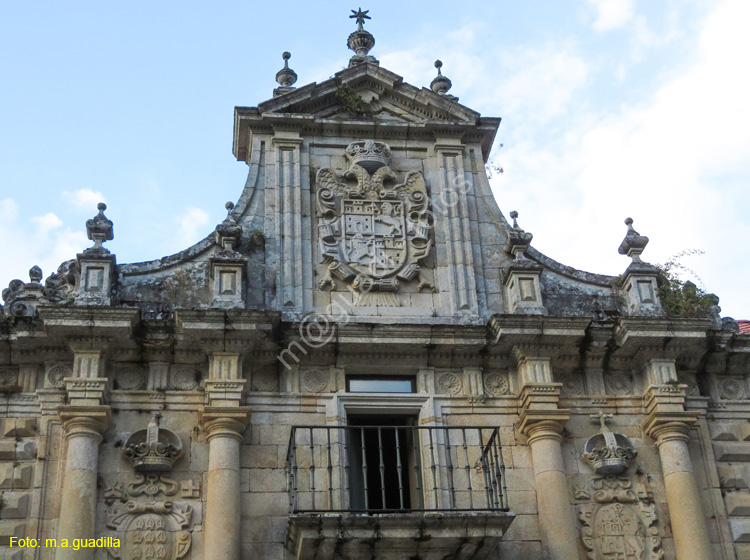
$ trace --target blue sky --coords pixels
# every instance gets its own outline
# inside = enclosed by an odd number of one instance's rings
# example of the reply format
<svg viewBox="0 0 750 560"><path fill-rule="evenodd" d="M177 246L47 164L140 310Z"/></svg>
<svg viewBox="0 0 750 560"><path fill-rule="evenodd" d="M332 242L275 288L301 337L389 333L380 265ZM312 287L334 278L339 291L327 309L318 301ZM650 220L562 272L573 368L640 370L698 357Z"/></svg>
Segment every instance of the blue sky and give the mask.
<svg viewBox="0 0 750 560"><path fill-rule="evenodd" d="M378 41L371 54L411 84L427 87L435 72L433 61L439 57L460 101L487 116L503 116L493 158L505 171L490 180L502 211L519 210L521 226L535 234L534 246L556 260L589 271L619 275L629 262L615 251L625 233L624 218L632 215L637 231L652 238L643 260L660 263L679 251L698 248L706 254L683 260L720 299L724 314L750 319L750 188L750 80L746 71L750 39L743 26L750 20L750 2L743 0L616 0L467 2L382 2L362 6L374 18L366 24ZM283 50L290 50L299 85L326 79L347 64L346 36L355 27L347 15L359 5L336 2L300 3L212 2L8 2L0 2L0 255L0 286L17 277L26 280L28 268L39 263L47 277L62 262L89 245L83 222L94 215L97 201L106 200L116 239L108 244L121 263L155 259L178 251L203 238L225 214L224 203L239 198L247 168L231 155L233 106L257 104L270 97Z"/></svg>

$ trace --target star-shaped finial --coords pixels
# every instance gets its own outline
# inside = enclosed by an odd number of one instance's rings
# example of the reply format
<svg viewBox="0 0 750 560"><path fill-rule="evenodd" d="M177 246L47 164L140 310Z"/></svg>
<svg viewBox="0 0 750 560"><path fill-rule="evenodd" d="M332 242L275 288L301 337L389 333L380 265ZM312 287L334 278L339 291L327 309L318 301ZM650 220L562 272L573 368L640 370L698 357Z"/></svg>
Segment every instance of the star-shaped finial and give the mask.
<svg viewBox="0 0 750 560"><path fill-rule="evenodd" d="M367 15L369 12L369 10L362 11L359 7L358 11L352 10L351 11L353 15L348 16L352 19L356 19L358 25L358 29L361 30L363 29L363 25L366 19L371 19L371 17Z"/></svg>

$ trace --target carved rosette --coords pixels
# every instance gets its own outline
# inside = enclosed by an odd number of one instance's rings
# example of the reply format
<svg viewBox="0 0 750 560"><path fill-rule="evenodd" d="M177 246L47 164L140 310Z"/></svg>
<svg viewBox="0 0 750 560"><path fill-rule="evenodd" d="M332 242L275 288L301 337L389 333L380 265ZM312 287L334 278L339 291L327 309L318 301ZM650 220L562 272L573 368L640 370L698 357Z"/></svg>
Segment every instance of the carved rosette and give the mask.
<svg viewBox="0 0 750 560"><path fill-rule="evenodd" d="M719 389L721 398L727 400L739 400L745 398L744 380L741 378L725 378L719 380Z"/></svg>
<svg viewBox="0 0 750 560"><path fill-rule="evenodd" d="M67 377L72 377L73 375L72 367L65 365L58 365L51 367L47 373L47 380L50 386L56 389L64 389L65 385L64 379Z"/></svg>
<svg viewBox="0 0 750 560"><path fill-rule="evenodd" d="M146 381L146 372L142 367L135 366L118 369L114 375L114 380L116 383L116 388L123 390L137 390L142 389Z"/></svg>
<svg viewBox="0 0 750 560"><path fill-rule="evenodd" d="M261 392L268 392L275 391L278 387L278 375L275 366L266 366L258 369L254 369L252 373L252 389Z"/></svg>
<svg viewBox="0 0 750 560"><path fill-rule="evenodd" d="M437 381L438 392L445 393L455 396L460 393L463 385L460 375L450 372L439 374Z"/></svg>
<svg viewBox="0 0 750 560"><path fill-rule="evenodd" d="M608 394L617 395L628 395L632 394L633 388L633 382L629 373L615 373L610 375L605 376L605 386Z"/></svg>
<svg viewBox="0 0 750 560"><path fill-rule="evenodd" d="M301 387L304 392L319 393L324 392L328 387L330 374L327 371L319 369L308 369L310 370L303 371L301 375Z"/></svg>
<svg viewBox="0 0 750 560"><path fill-rule="evenodd" d="M484 386L487 392L495 396L504 395L509 393L509 382L506 375L498 373L491 373L489 374L485 374L484 379Z"/></svg>
<svg viewBox="0 0 750 560"><path fill-rule="evenodd" d="M627 478L597 477L591 483L591 491L579 487L579 495L584 496L592 495L592 502L578 506L578 515L582 524L581 535L589 560L599 560L605 558L616 558L624 560L659 560L663 558L662 544L657 525L658 521L655 504L639 499L639 495L633 490L633 481Z"/></svg>
<svg viewBox="0 0 750 560"><path fill-rule="evenodd" d="M200 383L201 375L200 369L197 365L181 364L172 365L172 384L175 389L187 391L197 389Z"/></svg>
<svg viewBox="0 0 750 560"><path fill-rule="evenodd" d="M328 265L326 277L320 282L321 289L335 286L334 278L346 282L358 293L381 292L395 292L399 290L399 283L412 281L420 275L420 262L430 254L432 243L428 218L429 199L423 175L417 171L408 173L403 183L395 185L396 176L390 168L390 149L385 143L369 140L350 144L346 153L352 164L340 180L331 168L320 169L316 176L319 238L322 262ZM420 281L418 288L432 288L431 284ZM356 187L346 182L356 181ZM391 300L390 305L398 305Z"/></svg>
<svg viewBox="0 0 750 560"><path fill-rule="evenodd" d="M576 396L584 393L584 383L582 375L577 373L567 373L560 376L560 381L562 384L561 393L571 396Z"/></svg>

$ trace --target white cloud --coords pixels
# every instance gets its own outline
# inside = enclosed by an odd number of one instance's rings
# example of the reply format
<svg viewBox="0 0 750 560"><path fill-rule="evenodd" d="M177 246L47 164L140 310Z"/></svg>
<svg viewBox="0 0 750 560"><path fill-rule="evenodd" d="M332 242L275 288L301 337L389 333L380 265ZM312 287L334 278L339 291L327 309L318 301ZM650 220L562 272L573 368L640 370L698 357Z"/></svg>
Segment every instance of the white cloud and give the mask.
<svg viewBox="0 0 750 560"><path fill-rule="evenodd" d="M569 118L570 131L551 142L538 131L525 143L518 142L501 154L506 173L494 188L506 212L509 199L521 210L521 225L535 234L535 246L557 260L581 268L614 274L623 271L629 261L614 251L625 233L624 217L633 216L636 229L652 240L643 258L659 263L678 251L697 247L707 254L690 262L709 290L717 292L727 313L750 318L750 297L741 279L750 275L750 265L745 257L750 250L750 196L746 184L750 168L746 155L750 150L750 80L739 69L745 66L745 53L750 52L750 38L742 27L750 16L750 4L739 0L726 0L704 21L692 56L639 103L621 108L617 113L600 119L584 112Z"/></svg>
<svg viewBox="0 0 750 560"><path fill-rule="evenodd" d="M181 238L179 244L182 249L200 240L207 233L206 229L210 219L209 214L203 210L195 207L188 207L183 215L177 218L180 236Z"/></svg>
<svg viewBox="0 0 750 560"><path fill-rule="evenodd" d="M62 193L67 201L76 207L86 209L96 210L97 204L100 202L106 202L104 195L99 191L95 191L84 188L73 191L65 191Z"/></svg>
<svg viewBox="0 0 750 560"><path fill-rule="evenodd" d="M607 31L621 27L630 21L634 14L634 4L633 0L587 0L590 5L593 5L597 13L597 18L593 25L594 29L598 31Z"/></svg>
<svg viewBox="0 0 750 560"><path fill-rule="evenodd" d="M26 224L20 223L19 219L20 209L17 203L11 199L0 200L0 239L8 240L0 245L0 260L3 264L2 275L3 284L14 277L28 282L28 270L35 265L40 265L46 277L55 272L60 263L71 258L90 244L83 231L72 231L69 227L65 227L61 219L52 213L29 218Z"/></svg>

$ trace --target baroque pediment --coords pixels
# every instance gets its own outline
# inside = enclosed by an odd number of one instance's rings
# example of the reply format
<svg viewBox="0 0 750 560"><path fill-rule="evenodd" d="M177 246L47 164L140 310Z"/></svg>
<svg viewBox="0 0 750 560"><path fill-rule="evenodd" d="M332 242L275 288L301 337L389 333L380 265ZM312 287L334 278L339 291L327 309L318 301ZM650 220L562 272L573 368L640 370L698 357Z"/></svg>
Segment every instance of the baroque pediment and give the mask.
<svg viewBox="0 0 750 560"><path fill-rule="evenodd" d="M439 120L454 122L476 123L480 114L458 103L455 98L442 96L427 88L417 88L403 81L402 77L381 67L376 63L368 62L354 66L337 73L330 79L320 83L313 83L291 91L260 104L257 109L262 113L309 115L319 118L348 119L356 120L364 118L379 121L389 121L411 123Z"/></svg>

